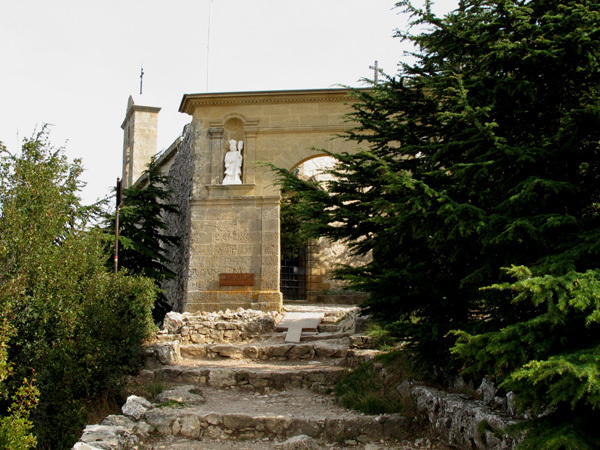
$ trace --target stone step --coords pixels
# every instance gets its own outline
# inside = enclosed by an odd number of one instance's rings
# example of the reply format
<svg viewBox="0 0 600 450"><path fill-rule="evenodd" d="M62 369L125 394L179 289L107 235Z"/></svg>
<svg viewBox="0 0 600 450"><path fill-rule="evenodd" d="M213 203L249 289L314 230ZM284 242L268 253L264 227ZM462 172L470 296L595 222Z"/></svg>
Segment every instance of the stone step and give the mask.
<svg viewBox="0 0 600 450"><path fill-rule="evenodd" d="M333 342L314 342L297 344L269 342L260 342L242 345L230 344L189 344L180 346L180 354L182 358L189 360L199 360L219 358L265 360L277 359L282 360L311 360L317 358L345 358L348 352L348 343L337 340Z"/></svg>
<svg viewBox="0 0 600 450"><path fill-rule="evenodd" d="M177 435L198 440L204 436L213 439L227 439L242 440L267 438L272 439L285 439L300 435L306 435L327 442L343 442L349 440L356 440L360 442L379 441L383 439L396 439L402 435L398 430L408 431L410 421L402 416L360 416L348 417L335 415L304 417L291 414L279 414L273 415L266 413L231 413L223 414L195 407L177 409L171 408L159 408L145 413L144 420L154 429L156 434L165 436Z"/></svg>
<svg viewBox="0 0 600 450"><path fill-rule="evenodd" d="M145 369L152 369L167 365L179 364L183 360L190 360L197 361L218 359L218 358L262 360L298 360L331 359L344 360L348 357L351 352L348 348L350 344L349 336L342 334L314 334L302 333L302 343L284 343L284 333L275 333L261 339L246 343L213 343L203 344L181 343L177 340L169 342L157 342L146 348L144 357Z"/></svg>
<svg viewBox="0 0 600 450"><path fill-rule="evenodd" d="M242 365L231 366L231 363L237 361L223 360L197 365L171 365L144 371L140 374L140 381L156 380L169 385L176 384L189 384L219 388L238 387L248 390L263 392L269 390L283 390L293 388L303 388L310 389L320 392L330 392L333 387L343 374L347 373L348 369L337 365L328 364L318 361L295 362L283 361L253 364L247 361Z"/></svg>
<svg viewBox="0 0 600 450"><path fill-rule="evenodd" d="M317 449L340 450L448 450L451 449L427 438L419 438L397 442L393 441L368 442L363 444L351 439L335 443L328 443L301 435L296 437L285 440L267 438L241 441L231 440L211 439L204 437L200 440L191 439L179 436L156 437L144 443L143 450L280 450Z"/></svg>
<svg viewBox="0 0 600 450"><path fill-rule="evenodd" d="M360 414L343 408L336 404L333 397L320 395L305 389L293 389L260 395L239 388L221 389L207 387L201 389L204 402L200 404L182 404L165 406L158 404L142 408L132 408L136 422L128 425L130 418L122 416L109 416L102 425L129 428L143 439L174 436L197 440L263 440L269 442L288 439L300 435L308 436L322 443L341 443L353 440L354 444L372 442L385 442L392 443L403 437L412 425L413 420L397 414L374 416Z"/></svg>

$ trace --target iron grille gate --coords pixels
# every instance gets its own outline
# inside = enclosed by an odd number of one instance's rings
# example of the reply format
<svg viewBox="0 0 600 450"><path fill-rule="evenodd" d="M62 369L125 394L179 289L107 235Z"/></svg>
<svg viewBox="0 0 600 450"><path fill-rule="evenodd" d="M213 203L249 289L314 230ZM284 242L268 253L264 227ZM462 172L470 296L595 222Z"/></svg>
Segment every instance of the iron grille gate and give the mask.
<svg viewBox="0 0 600 450"><path fill-rule="evenodd" d="M280 288L284 299L289 300L304 300L306 296L306 262L307 246L301 246L294 250L291 255L283 255L281 263Z"/></svg>

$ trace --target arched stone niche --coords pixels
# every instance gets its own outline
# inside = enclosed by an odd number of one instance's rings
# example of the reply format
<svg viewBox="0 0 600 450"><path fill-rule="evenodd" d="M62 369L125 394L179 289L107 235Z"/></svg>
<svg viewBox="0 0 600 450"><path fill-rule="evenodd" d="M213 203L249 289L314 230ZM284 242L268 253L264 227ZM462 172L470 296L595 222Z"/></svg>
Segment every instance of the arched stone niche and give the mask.
<svg viewBox="0 0 600 450"><path fill-rule="evenodd" d="M241 118L237 117L231 117L225 121L224 128L224 137L225 141L230 141L228 140L233 139L237 141L241 140L245 140L244 124Z"/></svg>
<svg viewBox="0 0 600 450"><path fill-rule="evenodd" d="M230 149L230 141L233 140L237 142L243 142L244 146L246 145L244 126L242 120L236 117L234 117L227 120L224 125L224 131L223 138L224 142L223 149L224 151L222 155L223 159ZM246 157L247 149L244 147L242 150L242 156L241 179L243 185L246 175L247 158ZM224 172L221 176L221 180L224 180ZM221 168L224 171L224 163Z"/></svg>
<svg viewBox="0 0 600 450"><path fill-rule="evenodd" d="M211 186L222 185L225 170L224 161L225 155L229 150L229 140L243 141L244 144L242 152L243 159L242 166L242 185L226 185L230 187L222 189L234 190L239 194L252 194L255 181L255 147L257 120L249 120L241 115L233 113L227 115L220 120L211 122L208 131L209 138L211 142L210 146L212 154L212 169Z"/></svg>

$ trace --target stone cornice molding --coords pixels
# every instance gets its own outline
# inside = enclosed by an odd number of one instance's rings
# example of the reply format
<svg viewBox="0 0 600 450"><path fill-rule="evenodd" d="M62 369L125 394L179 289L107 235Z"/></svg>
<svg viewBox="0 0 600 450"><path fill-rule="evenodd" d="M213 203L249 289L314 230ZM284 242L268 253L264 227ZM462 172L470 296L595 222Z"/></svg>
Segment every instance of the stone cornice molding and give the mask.
<svg viewBox="0 0 600 450"><path fill-rule="evenodd" d="M254 206L278 206L280 203L280 196L232 196L224 198L190 198L190 206L226 206L230 207L235 206L249 205Z"/></svg>
<svg viewBox="0 0 600 450"><path fill-rule="evenodd" d="M121 126L122 129L125 129L125 126L134 112L145 112L156 113L160 112L161 108L162 107L156 107L146 106L131 104L127 111L126 116Z"/></svg>
<svg viewBox="0 0 600 450"><path fill-rule="evenodd" d="M320 89L318 90L299 90L277 91L238 92L220 93L194 94L185 94L182 99L180 106L179 111L193 116L194 109L200 106L212 106L254 104L300 103L315 102L348 102L351 98L350 93L354 90L348 89Z"/></svg>

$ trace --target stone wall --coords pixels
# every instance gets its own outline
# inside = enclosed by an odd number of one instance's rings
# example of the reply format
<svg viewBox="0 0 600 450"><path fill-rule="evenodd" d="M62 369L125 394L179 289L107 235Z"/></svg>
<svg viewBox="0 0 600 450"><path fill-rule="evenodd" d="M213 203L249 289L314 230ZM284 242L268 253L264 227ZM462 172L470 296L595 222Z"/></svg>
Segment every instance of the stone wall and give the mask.
<svg viewBox="0 0 600 450"><path fill-rule="evenodd" d="M187 124L184 129L183 134L176 147L171 150L174 154L168 164L163 165L168 168L169 182L168 188L172 191L171 202L179 206L179 214L166 214L165 219L169 235L177 236L180 240L178 246L172 246L167 249L167 256L171 262L170 268L175 274L175 279L165 280L160 287L165 291L165 295L174 311L183 312L185 305L184 301L188 282L188 264L190 245L190 198L192 187L192 179L194 168L194 162L192 158L192 148L191 143L192 133L191 124ZM170 155L165 155L166 160Z"/></svg>
<svg viewBox="0 0 600 450"><path fill-rule="evenodd" d="M443 391L432 387L404 382L398 388L400 395L409 395L414 399L418 410L426 416L431 426L433 435L442 441L457 448L468 450L511 450L523 439L522 435L512 436L505 429L520 422L514 416L503 410L492 406L494 399L487 401L475 399L468 395Z"/></svg>
<svg viewBox="0 0 600 450"><path fill-rule="evenodd" d="M365 256L352 255L347 245L341 242L334 242L326 238L320 238L309 243L307 251L307 264L306 295L308 301L323 303L358 304L367 298L369 294L347 290L347 281L334 279L333 274L334 270L344 265L356 266L368 263L371 258L370 254Z"/></svg>
<svg viewBox="0 0 600 450"><path fill-rule="evenodd" d="M169 313L166 318L162 330L158 335L158 341L169 342L175 337L182 344L227 343L244 343L256 339L260 336L274 331L276 319L280 320L281 316L274 312L265 312L240 309L234 312L229 311L213 313L204 312L199 314L183 313L185 314Z"/></svg>

